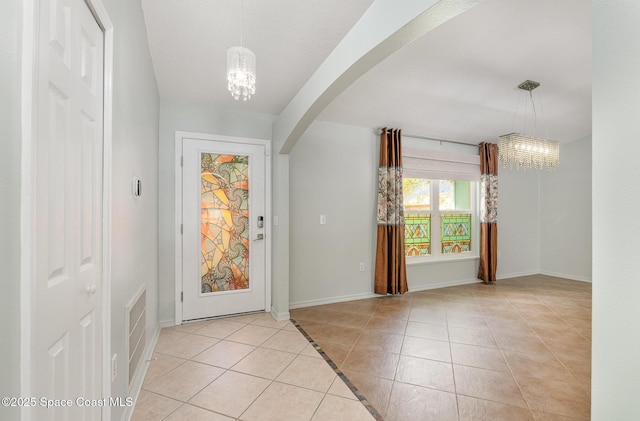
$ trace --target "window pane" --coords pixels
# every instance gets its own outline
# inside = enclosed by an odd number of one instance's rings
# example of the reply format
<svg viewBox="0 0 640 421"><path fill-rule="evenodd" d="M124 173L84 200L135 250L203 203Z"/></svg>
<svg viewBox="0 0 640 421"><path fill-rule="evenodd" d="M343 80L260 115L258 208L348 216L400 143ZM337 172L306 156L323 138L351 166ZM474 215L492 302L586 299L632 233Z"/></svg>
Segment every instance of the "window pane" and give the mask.
<svg viewBox="0 0 640 421"><path fill-rule="evenodd" d="M469 213L448 213L440 215L441 223L441 254L448 254L461 253L471 251L471 225L472 215Z"/></svg>
<svg viewBox="0 0 640 421"><path fill-rule="evenodd" d="M471 210L471 181L454 181L455 187L455 210Z"/></svg>
<svg viewBox="0 0 640 421"><path fill-rule="evenodd" d="M439 182L439 209L447 211L450 210L471 210L470 195L470 191L471 181L441 180Z"/></svg>
<svg viewBox="0 0 640 421"><path fill-rule="evenodd" d="M455 210L455 182L451 180L439 180L439 210Z"/></svg>
<svg viewBox="0 0 640 421"><path fill-rule="evenodd" d="M403 199L405 214L412 211L431 210L430 201L430 180L417 178L403 178Z"/></svg>
<svg viewBox="0 0 640 421"><path fill-rule="evenodd" d="M405 214L405 256L421 256L431 254L431 213L418 213L414 212Z"/></svg>

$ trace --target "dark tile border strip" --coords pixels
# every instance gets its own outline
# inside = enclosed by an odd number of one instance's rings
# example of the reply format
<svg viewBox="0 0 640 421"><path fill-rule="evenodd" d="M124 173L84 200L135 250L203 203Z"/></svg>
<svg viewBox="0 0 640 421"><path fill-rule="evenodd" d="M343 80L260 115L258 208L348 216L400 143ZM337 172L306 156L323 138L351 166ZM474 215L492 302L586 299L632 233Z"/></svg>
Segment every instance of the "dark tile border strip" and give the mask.
<svg viewBox="0 0 640 421"><path fill-rule="evenodd" d="M378 421L385 421L381 415L349 379L337 366L315 341L309 335L293 318L289 319L292 323L303 335L334 371L364 406L373 417Z"/></svg>

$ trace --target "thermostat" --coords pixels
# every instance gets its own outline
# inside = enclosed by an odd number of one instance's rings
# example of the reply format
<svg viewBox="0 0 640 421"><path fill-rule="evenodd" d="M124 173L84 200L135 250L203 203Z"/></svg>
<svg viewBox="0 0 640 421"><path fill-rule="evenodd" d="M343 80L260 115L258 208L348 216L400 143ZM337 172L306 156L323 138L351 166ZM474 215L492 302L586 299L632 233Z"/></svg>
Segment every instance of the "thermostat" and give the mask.
<svg viewBox="0 0 640 421"><path fill-rule="evenodd" d="M142 184L141 180L137 177L133 178L132 188L134 197L140 197L142 193Z"/></svg>

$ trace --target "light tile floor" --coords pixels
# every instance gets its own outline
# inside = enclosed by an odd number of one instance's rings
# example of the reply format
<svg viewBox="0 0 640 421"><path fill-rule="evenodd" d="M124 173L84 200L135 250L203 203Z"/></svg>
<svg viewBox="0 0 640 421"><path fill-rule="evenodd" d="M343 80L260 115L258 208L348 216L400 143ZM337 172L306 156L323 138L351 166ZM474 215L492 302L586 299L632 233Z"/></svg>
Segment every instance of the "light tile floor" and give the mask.
<svg viewBox="0 0 640 421"><path fill-rule="evenodd" d="M475 284L348 302L291 310L292 317L322 349L386 421L427 420L448 420L551 421L588 420L590 415L591 307L591 284L546 276L536 275L500 281L495 285Z"/></svg>
<svg viewBox="0 0 640 421"><path fill-rule="evenodd" d="M162 330L133 414L133 421L176 420L312 421L385 419L391 421L428 420L557 421L588 420L590 416L591 284L538 275L500 281L494 286L477 284L410 293L400 296L376 298L291 310L292 317L312 340L313 344L289 321L276 321L268 314L255 314L188 324ZM337 374L315 349L314 344L320 347L341 374ZM341 379L344 375L363 401L359 401Z"/></svg>
<svg viewBox="0 0 640 421"><path fill-rule="evenodd" d="M270 314L260 313L193 323L162 329L140 393L136 403L132 421L156 421L202 420L213 421L233 420L254 421L325 421L340 420L367 421L375 419L297 328L289 321L275 321Z"/></svg>

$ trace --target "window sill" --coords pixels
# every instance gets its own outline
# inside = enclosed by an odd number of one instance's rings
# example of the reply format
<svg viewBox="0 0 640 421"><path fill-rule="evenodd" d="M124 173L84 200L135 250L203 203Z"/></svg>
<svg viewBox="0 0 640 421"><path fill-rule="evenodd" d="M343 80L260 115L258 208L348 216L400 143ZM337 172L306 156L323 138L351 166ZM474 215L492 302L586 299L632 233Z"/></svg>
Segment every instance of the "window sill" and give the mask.
<svg viewBox="0 0 640 421"><path fill-rule="evenodd" d="M479 256L473 255L474 256L457 257L453 258L431 257L418 257L406 258L405 261L407 266L411 266L428 264L445 263L453 263L469 261L475 260L479 259Z"/></svg>

